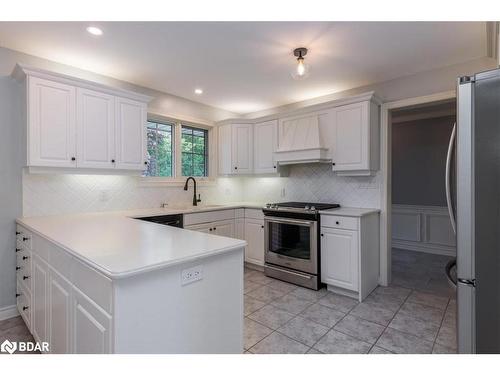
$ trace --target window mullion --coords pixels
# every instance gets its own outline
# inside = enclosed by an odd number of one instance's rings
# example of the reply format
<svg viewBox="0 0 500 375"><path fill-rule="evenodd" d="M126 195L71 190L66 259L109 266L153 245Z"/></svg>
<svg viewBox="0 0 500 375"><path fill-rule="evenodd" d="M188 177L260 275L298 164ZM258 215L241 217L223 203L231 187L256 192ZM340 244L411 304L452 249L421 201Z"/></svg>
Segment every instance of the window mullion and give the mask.
<svg viewBox="0 0 500 375"><path fill-rule="evenodd" d="M182 131L180 122L176 122L175 125L174 135L175 141L173 144L174 149L173 152L174 156L174 160L173 165L175 166L173 172L173 178L182 178Z"/></svg>

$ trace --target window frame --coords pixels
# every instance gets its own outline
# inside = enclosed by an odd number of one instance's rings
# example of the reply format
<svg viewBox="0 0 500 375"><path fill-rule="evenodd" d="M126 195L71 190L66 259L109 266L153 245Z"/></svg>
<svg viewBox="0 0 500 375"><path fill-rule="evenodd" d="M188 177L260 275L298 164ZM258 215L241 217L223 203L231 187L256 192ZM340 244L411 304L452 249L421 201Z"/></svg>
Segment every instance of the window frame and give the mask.
<svg viewBox="0 0 500 375"><path fill-rule="evenodd" d="M176 131L177 131L175 122L166 120L152 119L148 119L146 125L146 153L147 151L147 132L149 128L150 130L149 124L152 123L156 124L156 129L155 129L157 133L162 130L158 129L158 125L163 125L171 127L171 148L172 160L171 164L172 174L171 176L148 176L142 175L142 177L149 178L159 178L170 179L175 178L176 174L176 163L175 159L176 151L176 141L175 143L176 135Z"/></svg>
<svg viewBox="0 0 500 375"><path fill-rule="evenodd" d="M149 176L140 176L138 182L139 186L146 187L158 187L167 185L172 186L183 186L188 176L182 176L182 126L186 127L207 130L207 136L206 143L207 151L206 156L207 176L201 177L195 177L200 186L209 186L216 185L216 152L217 148L216 139L216 127L208 124L204 124L191 121L186 121L175 118L152 114L148 113L147 121L144 127L144 133L147 132L147 122L165 123L173 126L172 130L173 134L172 146L173 152L173 177ZM145 133L146 141L147 143L147 137Z"/></svg>
<svg viewBox="0 0 500 375"><path fill-rule="evenodd" d="M210 151L209 140L209 133L208 129L197 127L191 125L183 124L181 122L181 140L182 138L182 129L186 128L192 130L192 137L194 137L194 131L204 131L204 153L203 153L205 168L204 167L205 172L205 176L192 176L198 178L205 178L209 177L210 164L209 155ZM184 152L182 150L182 142L181 147L180 153L181 157L181 168L179 171L180 177L185 177L185 178L189 177L182 174L183 173L182 168L182 156ZM192 152L188 153L192 155L203 155L199 153ZM192 167L194 168L194 164Z"/></svg>

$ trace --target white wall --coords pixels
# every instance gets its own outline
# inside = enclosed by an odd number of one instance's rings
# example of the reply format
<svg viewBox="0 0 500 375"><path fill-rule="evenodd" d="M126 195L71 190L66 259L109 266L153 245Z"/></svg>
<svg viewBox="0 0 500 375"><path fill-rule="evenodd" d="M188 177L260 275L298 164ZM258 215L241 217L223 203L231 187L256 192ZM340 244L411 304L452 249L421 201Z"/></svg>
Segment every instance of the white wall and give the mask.
<svg viewBox="0 0 500 375"><path fill-rule="evenodd" d="M16 301L15 294L15 267L16 263L15 246L15 218L20 216L22 212L21 159L21 147L20 116L21 112L18 85L9 77L0 77L0 127L1 131L0 142L0 316L3 308L14 305Z"/></svg>

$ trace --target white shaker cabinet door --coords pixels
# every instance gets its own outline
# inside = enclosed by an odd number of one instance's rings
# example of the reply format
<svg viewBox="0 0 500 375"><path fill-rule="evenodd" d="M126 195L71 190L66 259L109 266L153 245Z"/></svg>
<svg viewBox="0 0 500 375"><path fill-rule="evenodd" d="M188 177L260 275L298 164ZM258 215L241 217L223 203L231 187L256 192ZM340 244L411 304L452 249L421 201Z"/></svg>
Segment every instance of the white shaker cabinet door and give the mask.
<svg viewBox="0 0 500 375"><path fill-rule="evenodd" d="M274 154L277 149L278 143L278 125L277 120L254 124L254 173L277 173L277 166L274 160Z"/></svg>
<svg viewBox="0 0 500 375"><path fill-rule="evenodd" d="M116 148L116 168L120 169L141 170L145 169L146 137L147 108L145 103L123 98L116 97L116 139L117 143Z"/></svg>
<svg viewBox="0 0 500 375"><path fill-rule="evenodd" d="M43 342L48 341L48 314L47 316L48 308L48 284L49 272L48 265L41 259L37 256L33 255L32 263L33 291L32 329L34 338L39 342Z"/></svg>
<svg viewBox="0 0 500 375"><path fill-rule="evenodd" d="M248 174L252 173L253 167L253 124L232 124L232 157L233 169L235 174Z"/></svg>
<svg viewBox="0 0 500 375"><path fill-rule="evenodd" d="M71 353L71 307L72 287L66 279L50 268L49 275L49 285L48 289L49 295L49 322L48 327L49 331L50 353L62 354Z"/></svg>
<svg viewBox="0 0 500 375"><path fill-rule="evenodd" d="M352 170L367 170L370 168L369 163L369 133L368 102L362 102L339 107L335 109L335 125L336 129L335 138L335 146L333 150L333 171L339 170L341 171Z"/></svg>
<svg viewBox="0 0 500 375"><path fill-rule="evenodd" d="M245 219L245 238L248 243L245 252L245 261L255 264L260 265L264 265L264 222L263 220L249 219Z"/></svg>
<svg viewBox="0 0 500 375"><path fill-rule="evenodd" d="M111 352L111 317L96 305L87 297L76 289L74 289L74 294L72 311L73 337L73 352L77 354L103 354Z"/></svg>
<svg viewBox="0 0 500 375"><path fill-rule="evenodd" d="M235 225L234 220L227 220L225 221L220 221L212 223L213 227L213 231L212 234L233 238L234 238L235 234Z"/></svg>
<svg viewBox="0 0 500 375"><path fill-rule="evenodd" d="M324 283L354 291L358 291L358 231L353 231L322 227L321 230L321 278Z"/></svg>
<svg viewBox="0 0 500 375"><path fill-rule="evenodd" d="M91 90L78 88L77 91L77 140L78 144L77 148L78 152L77 163L78 167L91 168L115 168L115 100L114 96Z"/></svg>
<svg viewBox="0 0 500 375"><path fill-rule="evenodd" d="M234 169L232 161L232 144L231 129L231 125L222 125L217 128L218 134L218 175L224 175L233 174L235 170Z"/></svg>
<svg viewBox="0 0 500 375"><path fill-rule="evenodd" d="M28 86L28 166L58 167L76 167L76 120L75 97L75 87L68 85L35 77L29 77Z"/></svg>

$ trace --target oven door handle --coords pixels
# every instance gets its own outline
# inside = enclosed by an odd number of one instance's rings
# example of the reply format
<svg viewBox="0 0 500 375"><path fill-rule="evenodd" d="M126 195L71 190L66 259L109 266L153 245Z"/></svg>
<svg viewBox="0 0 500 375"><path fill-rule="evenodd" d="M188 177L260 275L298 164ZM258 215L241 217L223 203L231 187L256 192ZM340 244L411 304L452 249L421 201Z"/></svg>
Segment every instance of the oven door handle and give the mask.
<svg viewBox="0 0 500 375"><path fill-rule="evenodd" d="M301 220L289 219L275 218L271 218L265 217L264 219L265 223L269 223L267 222L273 223L294 224L302 226L308 226L310 227L312 226L317 222L313 221Z"/></svg>

